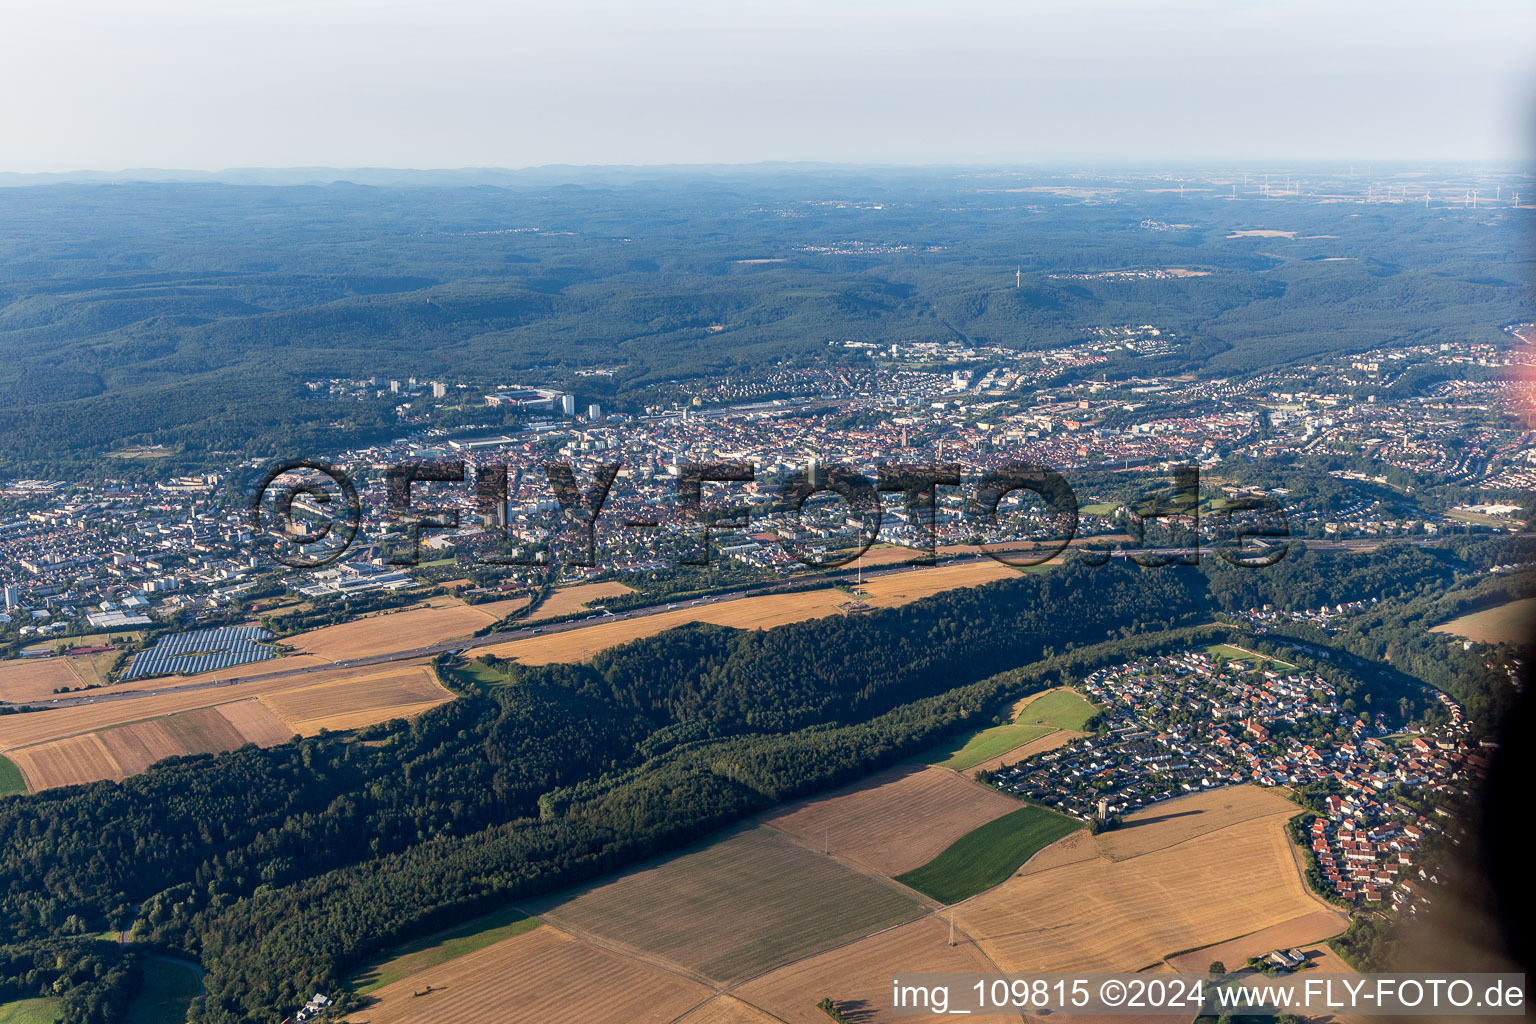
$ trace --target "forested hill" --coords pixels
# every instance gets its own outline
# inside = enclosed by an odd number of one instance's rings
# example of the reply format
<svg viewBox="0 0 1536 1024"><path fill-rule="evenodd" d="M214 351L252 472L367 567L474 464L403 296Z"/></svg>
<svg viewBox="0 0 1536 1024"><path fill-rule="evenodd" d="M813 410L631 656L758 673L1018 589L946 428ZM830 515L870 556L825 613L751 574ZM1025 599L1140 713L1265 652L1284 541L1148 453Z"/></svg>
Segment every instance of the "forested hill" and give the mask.
<svg viewBox="0 0 1536 1024"><path fill-rule="evenodd" d="M582 391L617 408L650 383L826 358L828 341L954 340L1027 349L1071 343L1096 325L1155 321L1181 338L1177 369L1226 375L1325 353L1428 341L1491 338L1523 313L1519 284L1531 270L1507 213L1282 199L1244 201L1150 190L1149 184L1057 177L1092 194L1030 190L1050 176L891 173L657 174L612 184L554 185L546 176L495 187L175 184L55 185L0 190L0 457L40 470L140 442L260 455L390 436L399 430L388 402L342 407L314 399L303 381L349 376L573 384L578 368L614 367L613 377L580 378ZM1202 277L1085 280L1074 274L1173 267L1205 271ZM1295 237L1228 237L1257 227L1293 233Z"/></svg>

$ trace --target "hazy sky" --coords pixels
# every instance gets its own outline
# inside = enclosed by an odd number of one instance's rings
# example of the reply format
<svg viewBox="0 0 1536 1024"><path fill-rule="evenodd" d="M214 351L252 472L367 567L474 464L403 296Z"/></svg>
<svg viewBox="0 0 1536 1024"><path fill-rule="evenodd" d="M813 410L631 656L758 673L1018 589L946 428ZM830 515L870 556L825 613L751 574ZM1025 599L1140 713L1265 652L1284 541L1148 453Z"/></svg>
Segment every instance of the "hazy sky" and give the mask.
<svg viewBox="0 0 1536 1024"><path fill-rule="evenodd" d="M1390 0L1120 0L888 2L833 0L566 0L538 4L481 0L20 0L7 6L0 38L0 171L261 166L521 167L553 163L751 162L765 160L920 163L1055 160L1503 158L1530 154L1536 107L1536 7L1530 0Z"/></svg>

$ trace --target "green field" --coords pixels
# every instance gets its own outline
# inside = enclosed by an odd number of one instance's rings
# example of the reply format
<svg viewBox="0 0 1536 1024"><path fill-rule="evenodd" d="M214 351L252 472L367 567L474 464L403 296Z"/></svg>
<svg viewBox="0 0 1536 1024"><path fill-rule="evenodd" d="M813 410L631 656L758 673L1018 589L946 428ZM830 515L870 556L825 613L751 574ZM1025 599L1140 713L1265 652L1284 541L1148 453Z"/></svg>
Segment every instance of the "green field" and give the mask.
<svg viewBox="0 0 1536 1024"><path fill-rule="evenodd" d="M192 1000L202 993L202 986L198 975L188 967L162 959L146 957L142 957L143 988L129 1008L124 1024L185 1024Z"/></svg>
<svg viewBox="0 0 1536 1024"><path fill-rule="evenodd" d="M1083 514L1100 515L1107 515L1112 513L1119 507L1118 503L1112 502L1102 502L1085 505L1080 507L1079 512Z"/></svg>
<svg viewBox="0 0 1536 1024"><path fill-rule="evenodd" d="M447 962L538 927L539 921L512 908L507 908L452 929L403 946L393 952L389 959L373 963L353 976L349 983L357 994L364 995L418 972Z"/></svg>
<svg viewBox="0 0 1536 1024"><path fill-rule="evenodd" d="M1216 644L1207 648L1205 652L1213 657L1219 655L1230 661L1246 661L1264 667L1268 667L1276 670L1287 669L1293 669L1297 666L1290 663L1264 657L1228 644Z"/></svg>
<svg viewBox="0 0 1536 1024"><path fill-rule="evenodd" d="M896 880L942 903L953 904L1001 883L1038 851L1083 826L1078 821L1037 805L1027 805L964 835L925 866L898 876Z"/></svg>
<svg viewBox="0 0 1536 1024"><path fill-rule="evenodd" d="M23 794L28 792L26 783L18 767L10 760L0 754L0 796L15 794Z"/></svg>
<svg viewBox="0 0 1536 1024"><path fill-rule="evenodd" d="M1042 695L1026 707L1014 722L987 728L968 736L962 735L929 751L923 758L924 762L958 771L962 771L1061 729L1080 730L1097 709L1089 702L1067 689Z"/></svg>
<svg viewBox="0 0 1536 1024"><path fill-rule="evenodd" d="M35 998L0 1004L0 1024L52 1024L56 1020L61 1008L61 1000L52 998Z"/></svg>

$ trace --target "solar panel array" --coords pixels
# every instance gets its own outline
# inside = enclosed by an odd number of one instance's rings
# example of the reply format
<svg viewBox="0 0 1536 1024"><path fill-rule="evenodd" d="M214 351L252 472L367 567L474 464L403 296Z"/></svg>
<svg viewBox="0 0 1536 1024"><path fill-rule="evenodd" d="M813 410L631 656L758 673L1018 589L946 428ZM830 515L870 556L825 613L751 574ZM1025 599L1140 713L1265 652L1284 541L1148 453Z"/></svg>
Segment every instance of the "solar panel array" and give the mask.
<svg viewBox="0 0 1536 1024"><path fill-rule="evenodd" d="M259 641L271 639L273 634L259 626L239 626L190 631L160 638L154 646L136 655L122 678L128 680L161 674L210 672L234 666L273 658L278 654L273 648L262 645Z"/></svg>

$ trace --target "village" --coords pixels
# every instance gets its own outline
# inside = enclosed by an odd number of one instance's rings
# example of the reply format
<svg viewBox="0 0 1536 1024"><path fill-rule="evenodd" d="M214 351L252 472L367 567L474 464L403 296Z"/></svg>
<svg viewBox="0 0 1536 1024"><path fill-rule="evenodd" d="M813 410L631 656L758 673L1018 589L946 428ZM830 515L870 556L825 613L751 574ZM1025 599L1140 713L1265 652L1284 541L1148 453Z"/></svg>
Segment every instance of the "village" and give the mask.
<svg viewBox="0 0 1536 1024"><path fill-rule="evenodd" d="M1444 709L1445 725L1433 731L1391 733L1385 714L1359 711L1324 678L1243 649L1222 645L1209 650L1186 650L1101 669L1085 677L1078 688L1101 708L1098 733L985 775L995 787L1056 808L1103 827L1113 827L1120 817L1159 802L1204 790L1245 783L1285 788L1318 809L1306 836L1315 865L1314 885L1338 902L1418 912L1428 898L1421 884L1431 877L1415 856L1429 835L1445 831L1449 807L1456 806L1487 770L1491 741L1472 745L1461 707L1443 693L1428 695Z"/></svg>

